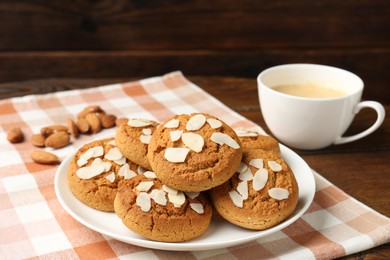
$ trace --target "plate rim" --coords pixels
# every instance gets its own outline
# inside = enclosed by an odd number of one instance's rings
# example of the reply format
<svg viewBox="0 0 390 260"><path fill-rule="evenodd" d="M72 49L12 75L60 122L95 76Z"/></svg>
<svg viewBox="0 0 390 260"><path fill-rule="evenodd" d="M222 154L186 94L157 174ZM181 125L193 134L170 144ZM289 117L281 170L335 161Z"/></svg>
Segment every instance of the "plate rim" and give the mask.
<svg viewBox="0 0 390 260"><path fill-rule="evenodd" d="M77 149L67 156L60 164L56 171L54 181L54 187L56 196L60 204L70 216L83 225L97 232L128 244L139 246L146 248L173 251L198 251L224 248L245 243L267 236L283 229L292 224L302 216L309 208L313 201L316 189L316 185L314 175L312 170L304 160L295 152L282 144L279 144L282 156L286 155L296 162L297 159L303 168L304 167L308 173L304 182L310 182L310 191L307 197L301 197L301 192L299 195L299 199L304 199L307 201L298 212L276 226L260 231L253 231L254 233L243 238L226 241L220 241L213 243L204 244L194 243L190 241L176 243L168 242L163 242L148 240L140 236L139 238L125 238L109 230L103 229L95 225L77 214L68 204L63 197L60 185L61 174L67 175L67 166L74 155L77 151ZM70 189L66 182L65 189ZM111 212L105 212L108 214L116 214ZM66 171L62 171L64 167L66 167ZM297 178L298 186L300 185ZM85 207L89 207L86 204Z"/></svg>

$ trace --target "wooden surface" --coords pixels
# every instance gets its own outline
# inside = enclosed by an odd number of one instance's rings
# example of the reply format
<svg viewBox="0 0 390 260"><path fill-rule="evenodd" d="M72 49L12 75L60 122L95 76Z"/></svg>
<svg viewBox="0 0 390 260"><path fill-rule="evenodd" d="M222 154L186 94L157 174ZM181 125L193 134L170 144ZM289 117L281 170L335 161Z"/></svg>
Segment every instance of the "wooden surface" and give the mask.
<svg viewBox="0 0 390 260"><path fill-rule="evenodd" d="M381 128L369 136L353 143L329 147L325 149L313 151L304 151L293 149L302 156L309 166L347 193L368 206L389 217L390 216L390 103L384 103L386 111L386 118ZM194 76L188 78L235 111L258 124L267 130L261 114L257 94L256 80L252 79L225 77L216 77ZM132 80L136 78L118 78L116 79L46 79L14 83L0 84L0 98L5 98L30 94L46 93L63 90L84 88ZM357 116L346 134L353 134L369 127L375 119L375 113L368 109L364 109ZM344 259L390 259L390 244L386 244L379 247L349 256Z"/></svg>
<svg viewBox="0 0 390 260"><path fill-rule="evenodd" d="M317 63L341 67L360 75L366 83L366 98L390 102L390 95L382 95L388 87L387 70L390 66L390 0L331 0L323 1L301 0L290 1L286 0L261 1L251 0L179 0L160 0L150 1L128 0L2 0L0 6L0 83L43 78L97 78L148 77L179 69L188 75L232 76L253 78L262 70L274 65L290 63Z"/></svg>

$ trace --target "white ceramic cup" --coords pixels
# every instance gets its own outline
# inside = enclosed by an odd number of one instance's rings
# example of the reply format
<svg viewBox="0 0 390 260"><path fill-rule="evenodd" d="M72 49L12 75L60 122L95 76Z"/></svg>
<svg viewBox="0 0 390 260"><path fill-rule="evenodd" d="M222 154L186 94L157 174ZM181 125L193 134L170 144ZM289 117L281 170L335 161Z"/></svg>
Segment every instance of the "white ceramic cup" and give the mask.
<svg viewBox="0 0 390 260"><path fill-rule="evenodd" d="M361 101L364 84L362 80L356 75L348 71L330 66L311 64L289 64L272 67L261 72L257 78L260 105L263 117L268 127L274 136L281 142L294 148L311 150L323 148L333 144L340 144L354 141L370 134L376 130L383 122L385 115L384 107L379 103L375 101ZM300 84L304 84L309 82L333 88L347 94L343 96L331 98L311 98L301 97L285 94L277 91L272 88L279 85ZM361 109L367 107L374 109L377 114L377 120L371 127L360 133L351 136L343 137L344 132L348 129L355 116Z"/></svg>

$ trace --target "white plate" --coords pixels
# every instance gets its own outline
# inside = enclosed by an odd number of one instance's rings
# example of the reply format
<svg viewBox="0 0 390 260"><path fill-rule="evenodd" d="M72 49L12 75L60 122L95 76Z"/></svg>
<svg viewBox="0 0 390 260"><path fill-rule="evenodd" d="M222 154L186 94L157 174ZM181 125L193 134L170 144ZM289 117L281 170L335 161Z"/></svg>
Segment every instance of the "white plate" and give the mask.
<svg viewBox="0 0 390 260"><path fill-rule="evenodd" d="M313 174L309 167L301 157L287 147L280 145L282 157L289 165L294 173L298 183L300 192L297 207L291 216L285 221L278 225L263 231L254 231L238 227L225 221L218 217L213 216L210 226L204 235L198 238L187 242L175 243L158 242L145 239L139 236L128 229L114 213L103 212L90 208L76 199L70 191L67 184L67 171L69 163L74 154L72 154L63 161L56 172L55 181L55 191L60 203L70 215L82 224L98 232L118 240L131 244L148 248L167 250L183 251L192 250L205 250L223 248L244 243L269 235L286 227L301 217L311 204L315 193L315 182Z"/></svg>

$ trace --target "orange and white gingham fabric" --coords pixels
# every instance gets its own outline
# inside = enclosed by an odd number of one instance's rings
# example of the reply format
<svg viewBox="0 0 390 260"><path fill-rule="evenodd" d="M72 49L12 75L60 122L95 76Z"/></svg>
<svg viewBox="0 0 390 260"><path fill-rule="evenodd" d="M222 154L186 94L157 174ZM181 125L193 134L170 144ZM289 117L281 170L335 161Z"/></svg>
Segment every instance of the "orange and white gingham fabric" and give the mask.
<svg viewBox="0 0 390 260"><path fill-rule="evenodd" d="M54 177L57 166L38 165L30 159L29 154L34 148L30 142L31 134L39 132L41 127L53 124L65 124L67 117L74 117L87 105L98 104L108 112L121 117L140 117L164 121L173 115L198 111L215 115L234 127L260 128L253 123L239 115L189 81L179 71L166 75L134 82L104 86L85 90L78 90L0 100L0 259L40 258L83 259L116 258L147 259L268 259L279 258L290 259L303 258L329 259L365 250L390 241L390 219L380 214L357 201L314 172L317 186L314 200L308 211L297 221L283 230L252 242L224 249L190 252L176 252L148 249L120 242L98 233L82 225L75 220L60 206L54 191ZM89 136L84 135L65 148L53 151L62 159L82 145L113 130L105 130L98 134ZM16 126L21 128L27 138L25 142L18 144L10 144L6 139L6 134L9 129Z"/></svg>

